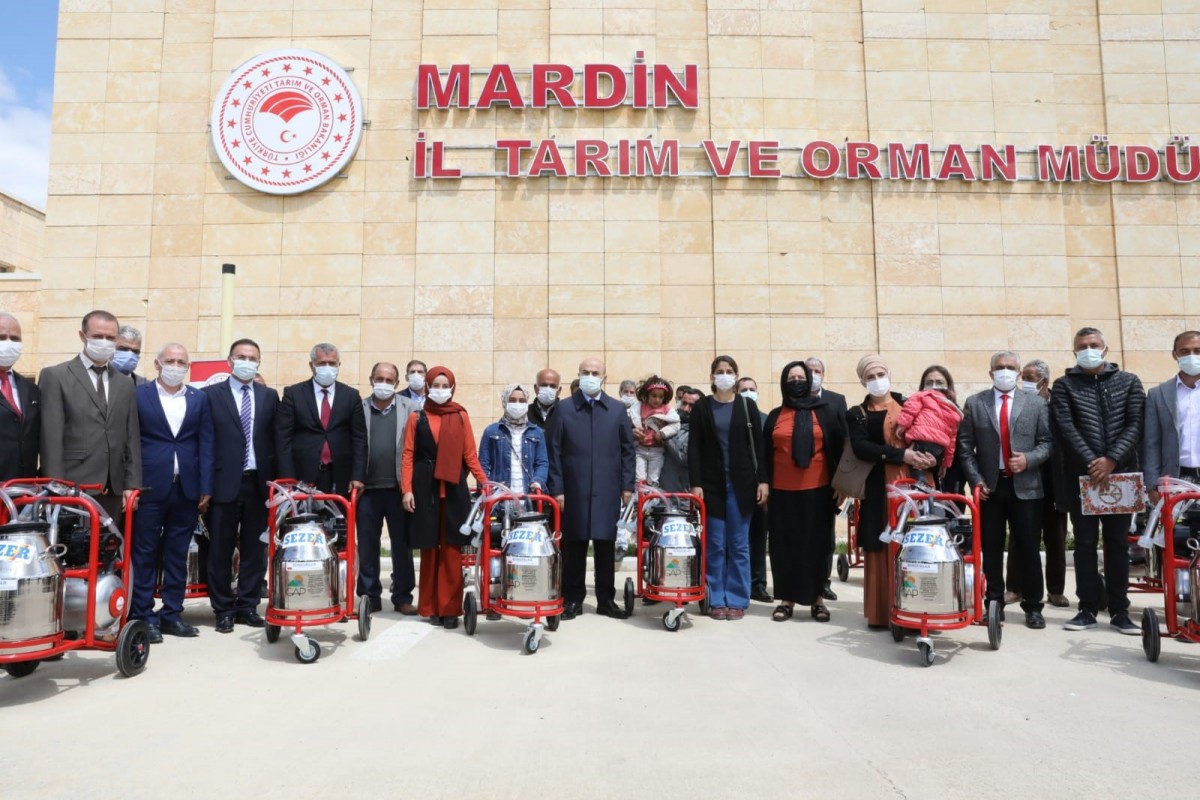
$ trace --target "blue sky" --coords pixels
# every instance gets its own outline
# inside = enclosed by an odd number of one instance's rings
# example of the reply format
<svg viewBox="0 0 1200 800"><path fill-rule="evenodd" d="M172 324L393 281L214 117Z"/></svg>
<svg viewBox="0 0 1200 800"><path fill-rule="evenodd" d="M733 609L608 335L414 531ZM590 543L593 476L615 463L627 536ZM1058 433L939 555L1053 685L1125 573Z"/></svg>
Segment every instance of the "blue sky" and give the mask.
<svg viewBox="0 0 1200 800"><path fill-rule="evenodd" d="M53 89L58 0L15 0L6 4L4 20L0 28L0 191L44 210L46 203L50 142L50 124Z"/></svg>

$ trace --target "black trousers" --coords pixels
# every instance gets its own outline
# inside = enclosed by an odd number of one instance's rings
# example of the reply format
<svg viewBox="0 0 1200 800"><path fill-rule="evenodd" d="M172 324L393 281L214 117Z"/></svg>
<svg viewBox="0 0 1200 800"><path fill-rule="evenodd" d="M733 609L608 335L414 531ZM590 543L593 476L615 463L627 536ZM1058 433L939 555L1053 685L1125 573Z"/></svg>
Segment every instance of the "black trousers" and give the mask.
<svg viewBox="0 0 1200 800"><path fill-rule="evenodd" d="M333 493L333 473L332 469L328 469L317 471L311 484L316 487L320 493Z"/></svg>
<svg viewBox="0 0 1200 800"><path fill-rule="evenodd" d="M562 542L563 568L562 585L564 603L582 603L586 596L586 563L589 540L564 540ZM615 542L611 540L603 541L595 540L590 542L593 548L596 599L599 606L614 603L616 593L615 584Z"/></svg>
<svg viewBox="0 0 1200 800"><path fill-rule="evenodd" d="M1108 608L1111 616L1127 613L1129 606L1128 592L1129 574L1128 540L1131 518L1130 514L1116 514L1096 516L1086 516L1081 513L1080 501L1077 496L1073 500L1070 515L1075 541L1075 568L1079 608L1096 614L1100 608L1102 594L1107 590ZM1099 574L1097 549L1102 532L1105 554L1105 574L1103 582Z"/></svg>
<svg viewBox="0 0 1200 800"><path fill-rule="evenodd" d="M383 588L380 577L380 562L382 529L385 519L388 527L393 569L391 575L391 600L394 605L412 604L416 581L411 549L408 543L408 514L403 511L401 494L398 488L367 489L359 497L356 514L358 561L359 567L356 591L359 596L367 596L374 600L381 600Z"/></svg>
<svg viewBox="0 0 1200 800"><path fill-rule="evenodd" d="M1002 601L1005 589L1003 564L1006 529L1024 565L1033 567L1022 571L1022 586L1009 588L1021 593L1023 598L1021 606L1026 612L1042 610L1043 583L1038 544L1040 530L1041 500L1017 498L1011 478L1001 476L987 500L982 502L980 512L984 571L986 579L986 598Z"/></svg>
<svg viewBox="0 0 1200 800"><path fill-rule="evenodd" d="M261 584L265 576L267 567L267 544L260 538L267 525L266 493L264 485L255 471L243 474L237 498L230 503L213 503L211 510L207 567L208 593L211 607L216 615L255 612L259 603ZM236 592L233 586L232 561L235 547L240 555Z"/></svg>
<svg viewBox="0 0 1200 800"><path fill-rule="evenodd" d="M1039 519L1041 539L1045 549L1045 585L1047 593L1061 595L1065 591L1067 514L1057 510L1052 500L1048 497L1042 501L1042 512ZM1010 539L1008 553L1006 586L1011 590L1022 585L1024 565L1018 548L1014 548L1014 542Z"/></svg>
<svg viewBox="0 0 1200 800"><path fill-rule="evenodd" d="M767 543L768 535L766 521L766 514L761 506L756 505L751 521L749 531L751 582L751 592L761 591L765 593L767 588Z"/></svg>

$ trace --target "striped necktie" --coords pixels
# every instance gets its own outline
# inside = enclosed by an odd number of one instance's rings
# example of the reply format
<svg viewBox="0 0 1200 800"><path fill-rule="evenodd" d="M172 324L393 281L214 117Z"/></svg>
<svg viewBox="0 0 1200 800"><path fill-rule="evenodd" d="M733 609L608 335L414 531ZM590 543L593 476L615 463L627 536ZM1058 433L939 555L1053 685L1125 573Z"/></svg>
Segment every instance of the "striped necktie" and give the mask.
<svg viewBox="0 0 1200 800"><path fill-rule="evenodd" d="M252 444L252 411L250 391L250 386L245 384L242 388L242 394L240 408L240 416L241 424L245 439L245 446L243 466L244 471L249 465L250 455Z"/></svg>

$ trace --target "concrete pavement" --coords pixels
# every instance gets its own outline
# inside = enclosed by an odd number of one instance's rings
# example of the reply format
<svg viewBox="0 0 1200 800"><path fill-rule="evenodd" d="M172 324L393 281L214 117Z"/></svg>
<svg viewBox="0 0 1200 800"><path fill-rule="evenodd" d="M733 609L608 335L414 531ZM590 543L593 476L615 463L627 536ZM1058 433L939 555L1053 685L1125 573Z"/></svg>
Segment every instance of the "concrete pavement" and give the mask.
<svg viewBox="0 0 1200 800"><path fill-rule="evenodd" d="M500 798L1097 797L1191 794L1200 683L1200 648L1165 639L1160 663L1147 663L1138 638L1121 636L1106 627L1080 634L1061 630L1074 609L1046 608L1047 630L1028 631L1013 608L1001 651L992 652L981 626L939 636L935 666L921 667L911 638L898 646L887 632L868 631L861 615L861 571L853 571L824 625L799 608L793 621L774 623L768 605L756 603L740 623L693 618L675 635L661 629L662 606L639 607L631 621L614 621L589 612L546 635L539 654L521 654L522 622L481 620L474 638L389 612L376 615L370 641L358 642L353 622L316 630L323 653L316 665L298 664L286 637L268 646L261 631L239 626L232 635L216 634L206 601L189 601L184 619L202 627L200 638L155 645L146 672L133 679L119 678L110 654L76 652L21 679L0 676L0 720L7 735L0 762L4 798L310 797L332 795L427 798ZM1134 596L1135 618L1149 595Z"/></svg>

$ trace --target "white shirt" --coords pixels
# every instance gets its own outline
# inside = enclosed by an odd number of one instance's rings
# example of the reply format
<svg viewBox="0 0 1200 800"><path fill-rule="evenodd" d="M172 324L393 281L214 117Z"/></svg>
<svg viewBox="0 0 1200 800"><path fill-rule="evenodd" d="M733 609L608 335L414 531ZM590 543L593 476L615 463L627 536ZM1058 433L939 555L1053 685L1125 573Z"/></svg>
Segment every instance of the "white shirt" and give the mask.
<svg viewBox="0 0 1200 800"><path fill-rule="evenodd" d="M524 470L520 453L523 447L523 435L526 428L522 427L519 433L512 433L510 428L510 479L509 488L518 493L526 492Z"/></svg>
<svg viewBox="0 0 1200 800"><path fill-rule="evenodd" d="M1200 468L1200 384L1195 388L1190 388L1177 376L1176 381L1177 417L1176 422L1180 448L1179 463L1182 468Z"/></svg>
<svg viewBox="0 0 1200 800"><path fill-rule="evenodd" d="M243 384L232 376L227 382L233 394L240 425L241 408L243 392L242 387L249 388L250 413L251 421L251 434L253 434L253 429L256 407L252 381L248 384ZM245 471L256 470L256 456L252 441L247 443Z"/></svg>
<svg viewBox="0 0 1200 800"><path fill-rule="evenodd" d="M7 380L10 386L14 402L18 411L23 411L17 387L15 375L10 367L4 380Z"/></svg>
<svg viewBox="0 0 1200 800"><path fill-rule="evenodd" d="M160 381L156 380L155 384L162 407L172 434L177 437L187 412L186 386L181 385L176 393L172 394ZM177 454L174 460L174 474L179 475L179 465Z"/></svg>
<svg viewBox="0 0 1200 800"><path fill-rule="evenodd" d="M318 417L319 419L322 404L324 397L323 392L328 392L328 400L331 410L334 400L335 390L336 384L336 380L327 387L322 386L314 379L312 382L315 392L315 397L317 405Z"/></svg>
<svg viewBox="0 0 1200 800"><path fill-rule="evenodd" d="M1003 397L1008 395L1008 411L1011 419L1012 408L1015 401L1015 390L1005 393L993 388L994 396L994 404L998 429L1000 428L1000 416L1003 405ZM1004 473L1008 468L1004 457L1002 440L1001 445L999 459L1001 473ZM1011 445L1011 427L1010 429L1010 447Z"/></svg>
<svg viewBox="0 0 1200 800"><path fill-rule="evenodd" d="M92 368L100 365L88 358L85 354L81 353L79 358L86 370L94 390L96 387L98 379L103 381L104 390L106 401L109 396L109 373L107 369L98 375Z"/></svg>

